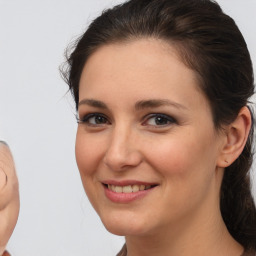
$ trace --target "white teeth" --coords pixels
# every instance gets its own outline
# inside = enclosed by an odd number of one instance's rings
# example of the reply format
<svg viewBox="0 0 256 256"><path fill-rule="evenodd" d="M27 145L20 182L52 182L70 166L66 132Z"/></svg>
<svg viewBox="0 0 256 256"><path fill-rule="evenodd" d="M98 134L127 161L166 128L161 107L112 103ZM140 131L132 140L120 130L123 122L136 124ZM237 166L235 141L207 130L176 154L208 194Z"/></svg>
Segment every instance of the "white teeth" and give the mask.
<svg viewBox="0 0 256 256"><path fill-rule="evenodd" d="M110 190L117 193L129 193L141 191L148 189L149 189L153 186L149 185L133 185L121 186L117 186L108 184L107 186L109 190Z"/></svg>
<svg viewBox="0 0 256 256"><path fill-rule="evenodd" d="M138 192L139 190L139 186L137 185L133 185L132 188L133 192Z"/></svg>
<svg viewBox="0 0 256 256"><path fill-rule="evenodd" d="M120 186L115 186L115 192L120 193L124 192L123 191L122 187ZM113 185L112 184L112 186L113 186Z"/></svg>
<svg viewBox="0 0 256 256"><path fill-rule="evenodd" d="M133 191L132 187L130 185L128 186L124 186L123 189L123 193L132 193Z"/></svg>

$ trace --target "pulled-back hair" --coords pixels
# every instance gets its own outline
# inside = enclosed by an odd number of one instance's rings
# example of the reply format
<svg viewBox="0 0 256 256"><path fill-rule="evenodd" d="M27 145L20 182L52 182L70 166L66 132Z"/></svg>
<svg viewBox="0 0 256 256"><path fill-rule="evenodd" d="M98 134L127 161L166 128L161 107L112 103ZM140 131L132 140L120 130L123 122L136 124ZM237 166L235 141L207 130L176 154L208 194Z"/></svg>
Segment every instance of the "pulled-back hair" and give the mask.
<svg viewBox="0 0 256 256"><path fill-rule="evenodd" d="M110 9L106 10L92 22L86 32L77 40L74 50L67 58L67 68L61 71L71 90L77 107L79 99L79 83L82 70L88 58L100 47L107 44L130 41L142 38L155 38L163 40L175 47L183 61L187 66L196 72L200 87L210 103L215 129L220 129L225 125L232 123L236 118L241 108L248 105L248 99L254 94L253 69L249 53L246 44L242 35L232 18L223 13L220 7L216 2L208 0L131 0ZM247 249L256 250L256 210L251 192L249 171L252 163L252 150L253 128L252 126L248 139L243 151L236 161L225 169L220 195L220 209L225 223L232 236Z"/></svg>

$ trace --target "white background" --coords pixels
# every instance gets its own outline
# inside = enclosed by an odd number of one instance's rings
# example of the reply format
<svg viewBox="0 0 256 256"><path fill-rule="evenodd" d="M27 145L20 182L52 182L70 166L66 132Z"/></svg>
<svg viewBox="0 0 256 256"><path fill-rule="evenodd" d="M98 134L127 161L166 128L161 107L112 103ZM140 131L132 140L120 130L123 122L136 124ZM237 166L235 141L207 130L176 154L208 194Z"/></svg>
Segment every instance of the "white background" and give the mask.
<svg viewBox="0 0 256 256"><path fill-rule="evenodd" d="M61 79L57 67L64 61L63 52L69 42L84 31L89 22L99 14L101 10L122 1L97 0L0 0L0 139L6 140L10 145L14 155L20 184L21 208L19 220L8 247L13 256L91 256L96 255L113 256L120 249L125 239L110 234L105 230L97 216L88 202L83 190L74 157L74 147L76 127L75 112L72 101L67 93L67 87ZM256 0L220 0L218 1L226 12L234 18L245 37L254 63L256 66ZM254 195L256 195L256 190L254 185Z"/></svg>

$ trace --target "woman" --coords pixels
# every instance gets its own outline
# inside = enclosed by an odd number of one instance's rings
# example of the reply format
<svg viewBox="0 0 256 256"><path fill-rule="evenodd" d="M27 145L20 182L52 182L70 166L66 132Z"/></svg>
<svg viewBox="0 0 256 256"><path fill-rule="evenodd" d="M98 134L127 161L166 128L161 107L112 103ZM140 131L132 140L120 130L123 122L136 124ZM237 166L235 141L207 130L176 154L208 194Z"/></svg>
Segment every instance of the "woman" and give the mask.
<svg viewBox="0 0 256 256"><path fill-rule="evenodd" d="M252 65L246 44L239 30L231 18L223 13L217 3L209 0L132 0L106 11L91 23L88 29L77 42L73 51L68 58L68 69L63 72L74 98L78 112L78 125L76 145L76 157L83 184L89 199L107 229L112 233L126 236L126 243L118 255L136 256L141 255L226 255L235 256L255 255L256 245L256 210L250 190L250 182L249 171L252 160L251 147L253 132L251 112L247 104L254 91Z"/></svg>

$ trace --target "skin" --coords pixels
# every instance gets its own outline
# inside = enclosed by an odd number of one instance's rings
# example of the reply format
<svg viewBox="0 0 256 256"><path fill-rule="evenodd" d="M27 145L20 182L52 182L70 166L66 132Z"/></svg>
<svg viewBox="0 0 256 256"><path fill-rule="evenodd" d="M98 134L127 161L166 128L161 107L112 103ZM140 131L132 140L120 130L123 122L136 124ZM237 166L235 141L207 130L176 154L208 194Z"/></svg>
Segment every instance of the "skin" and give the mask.
<svg viewBox="0 0 256 256"><path fill-rule="evenodd" d="M76 143L76 159L84 187L90 201L107 229L112 233L125 236L129 256L146 255L209 255L241 255L243 248L230 236L221 217L219 206L219 194L224 168L239 156L247 138L250 125L250 115L246 108L240 113L237 122L225 128L225 132L217 132L214 126L209 102L199 88L196 73L184 65L174 47L162 41L154 39L141 39L126 43L112 44L101 47L92 55L86 63L81 76L79 91L79 106L78 110L79 122ZM135 180L158 185L143 197L128 203L113 202L106 197L102 182L108 180L120 181ZM156 113L164 116L151 116Z"/></svg>
<svg viewBox="0 0 256 256"><path fill-rule="evenodd" d="M18 217L20 202L19 203L18 181L13 160L9 147L4 143L0 141L0 256L4 253L7 243L13 231L17 221Z"/></svg>

